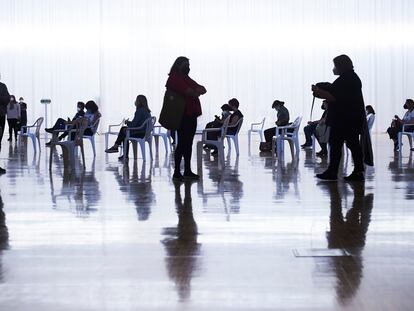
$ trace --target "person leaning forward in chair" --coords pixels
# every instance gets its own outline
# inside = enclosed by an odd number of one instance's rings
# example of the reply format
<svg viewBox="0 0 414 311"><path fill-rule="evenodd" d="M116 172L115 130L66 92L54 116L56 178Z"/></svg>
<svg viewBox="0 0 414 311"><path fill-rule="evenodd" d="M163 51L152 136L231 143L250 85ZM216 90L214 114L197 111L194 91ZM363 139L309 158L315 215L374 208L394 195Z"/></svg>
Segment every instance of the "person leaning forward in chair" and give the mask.
<svg viewBox="0 0 414 311"><path fill-rule="evenodd" d="M151 113L150 115L151 110L149 109L147 100L144 95L138 95L135 102L136 110L132 121L126 120L125 121L126 126L122 127L115 142L113 146L105 150L106 153L117 153L119 146L123 143L126 136L126 131L128 127L138 127L142 126L145 121L149 118L151 118ZM142 131L132 131L130 136L140 138L144 137L145 133L145 129L142 129ZM123 161L123 157L128 155L127 150L124 150L124 155L118 158Z"/></svg>
<svg viewBox="0 0 414 311"><path fill-rule="evenodd" d="M276 126L285 126L289 124L289 120L290 118L288 109L284 106L284 102L277 100L275 100L272 105L272 108L276 110L277 112L277 121L275 122ZM271 150L272 138L275 136L276 132L276 127L271 127L273 128L269 128L264 131L265 141L264 143L261 143L260 147L261 151L269 151Z"/></svg>

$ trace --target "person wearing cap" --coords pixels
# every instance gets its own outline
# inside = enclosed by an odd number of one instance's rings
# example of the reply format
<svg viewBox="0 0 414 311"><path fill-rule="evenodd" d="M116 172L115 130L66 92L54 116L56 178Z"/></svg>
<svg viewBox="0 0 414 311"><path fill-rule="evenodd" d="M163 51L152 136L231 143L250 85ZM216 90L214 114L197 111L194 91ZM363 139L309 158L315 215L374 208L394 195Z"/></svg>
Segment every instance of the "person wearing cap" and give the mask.
<svg viewBox="0 0 414 311"><path fill-rule="evenodd" d="M289 124L289 120L290 118L288 109L284 106L284 102L277 100L275 100L272 105L272 108L276 110L277 112L277 121L275 122L276 126L285 126ZM276 132L276 127L271 127L273 128L269 128L264 131L265 140L268 144L272 142L272 138L275 136Z"/></svg>

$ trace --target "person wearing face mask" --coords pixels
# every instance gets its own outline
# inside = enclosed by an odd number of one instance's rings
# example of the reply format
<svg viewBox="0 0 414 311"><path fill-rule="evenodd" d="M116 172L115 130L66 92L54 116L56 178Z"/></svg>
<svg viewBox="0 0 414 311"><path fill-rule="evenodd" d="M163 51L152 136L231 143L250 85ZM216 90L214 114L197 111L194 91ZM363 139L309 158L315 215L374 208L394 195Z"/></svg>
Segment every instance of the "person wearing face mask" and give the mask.
<svg viewBox="0 0 414 311"><path fill-rule="evenodd" d="M23 126L27 126L27 105L24 101L23 97L20 97L19 100L20 110L21 116L19 125L20 131ZM26 133L26 128L22 131L25 133Z"/></svg>
<svg viewBox="0 0 414 311"><path fill-rule="evenodd" d="M9 129L9 136L8 141L12 141L13 133L14 132L15 141L17 141L18 125L21 116L20 111L20 106L16 101L15 95L11 95L9 104L7 106L7 118Z"/></svg>
<svg viewBox="0 0 414 311"><path fill-rule="evenodd" d="M400 147L398 144L398 133L402 131L402 128L404 124L413 124L414 122L414 103L413 99L406 99L405 103L403 107L403 108L407 110L402 119L397 115L395 115L390 127L387 130L387 134L388 132L390 139L394 140L394 151L399 151ZM412 126L405 126L404 131L410 132L414 131L414 125Z"/></svg>
<svg viewBox="0 0 414 311"><path fill-rule="evenodd" d="M84 112L85 105L83 102L79 101L77 104L77 111L72 120L69 117L66 121L62 118L58 118L53 127L44 129L46 132L51 133L56 130L64 130L66 127L66 125L70 125L73 121L85 116L85 110ZM66 137L68 133L67 132L63 132L58 138L58 140L61 140ZM51 145L51 141L45 144L47 145L45 146L49 146Z"/></svg>
<svg viewBox="0 0 414 311"><path fill-rule="evenodd" d="M354 170L350 175L344 178L345 181L362 181L365 179L364 174L364 157L360 141L360 137L367 126L365 112L365 108L362 91L362 84L360 79L354 70L353 64L350 58L346 55L340 55L333 59L334 66L333 73L339 76L326 90L316 85L312 85L313 96L327 100L329 104L329 112L327 116L326 124L330 127L330 133L329 140L330 152L329 165L326 171L315 176L322 180L337 180L338 171L344 142L351 152L354 164Z"/></svg>
<svg viewBox="0 0 414 311"><path fill-rule="evenodd" d="M185 179L199 179L199 176L191 171L191 161L193 141L197 126L197 119L202 113L199 97L207 92L204 86L201 85L189 77L190 68L189 59L183 56L179 56L175 61L171 68L166 84L166 88L179 94L184 97L185 103L185 108L181 123L177 131L178 136L178 140L174 155L175 168L173 176L173 180L178 181ZM184 158L184 173L182 176L180 169L181 159Z"/></svg>
<svg viewBox="0 0 414 311"><path fill-rule="evenodd" d="M147 100L144 95L138 95L135 102L136 110L132 121L126 120L125 121L126 126L122 127L115 142L113 146L105 150L106 153L117 153L119 146L124 143L124 140L126 136L126 131L127 127L139 127L149 118L151 118L151 110L149 109ZM131 136L141 138L145 136L145 128L141 131L135 131L131 130ZM119 157L119 160L123 160L123 157L128 155L128 151L126 149L123 156Z"/></svg>
<svg viewBox="0 0 414 311"><path fill-rule="evenodd" d="M272 105L272 108L276 110L277 112L277 121L275 122L276 126L285 126L289 124L289 120L290 118L288 109L284 106L285 103L281 101L277 100L275 100ZM276 132L276 127L272 127L265 130L264 133L265 140L267 144L271 144L272 142L272 138L275 136Z"/></svg>

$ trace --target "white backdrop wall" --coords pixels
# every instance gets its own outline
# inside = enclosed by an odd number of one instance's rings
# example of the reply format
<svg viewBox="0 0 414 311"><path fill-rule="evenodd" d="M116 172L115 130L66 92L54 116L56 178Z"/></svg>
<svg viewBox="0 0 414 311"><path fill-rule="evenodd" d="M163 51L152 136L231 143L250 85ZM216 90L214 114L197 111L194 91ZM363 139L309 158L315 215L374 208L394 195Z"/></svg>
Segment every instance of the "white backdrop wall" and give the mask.
<svg viewBox="0 0 414 311"><path fill-rule="evenodd" d="M159 114L168 70L177 56L184 55L190 58L192 77L207 88L208 93L202 97L203 115L199 120L199 129L220 112L219 107L232 97L238 98L247 123L260 120L265 115L268 119L267 124L273 123L276 114L270 109L274 99L284 100L292 116L301 115L307 120L310 112L311 100L310 85L315 82L332 80L332 58L345 52L353 59L356 71L361 76L366 104L372 104L378 113L374 131L384 131L395 113L401 114L405 98L414 98L414 41L414 0L297 0L289 1L267 0L87 0L0 0L0 72L11 93L25 98L29 105L29 120L43 114L43 107L39 102L42 97L52 98L51 113L53 118L72 116L77 101L95 99L101 108L104 125L132 115L134 110L133 102L137 94L145 94L155 115ZM318 103L315 116L320 113Z"/></svg>

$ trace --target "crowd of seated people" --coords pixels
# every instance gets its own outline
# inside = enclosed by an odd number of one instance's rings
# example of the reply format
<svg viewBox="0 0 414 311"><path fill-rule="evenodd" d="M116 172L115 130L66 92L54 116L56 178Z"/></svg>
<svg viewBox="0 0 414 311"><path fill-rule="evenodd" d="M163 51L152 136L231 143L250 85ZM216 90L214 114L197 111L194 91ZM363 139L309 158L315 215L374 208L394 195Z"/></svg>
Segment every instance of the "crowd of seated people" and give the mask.
<svg viewBox="0 0 414 311"><path fill-rule="evenodd" d="M228 101L228 104L226 104L221 107L222 111L222 117L215 116L215 120L207 124L206 128L221 128L224 122L228 118L230 117L227 130L226 135L235 135L237 131L237 127L239 120L243 118L243 114L239 109L239 101L235 98L233 98ZM207 133L207 140L217 140L220 135L219 131L215 132L211 132ZM218 154L217 148L214 146L205 144L204 149L206 150L210 150L212 155L214 156Z"/></svg>
<svg viewBox="0 0 414 311"><path fill-rule="evenodd" d="M87 118L88 122L88 127L85 129L84 134L86 136L90 136L94 135L94 127L96 123L100 118L101 114L97 105L94 101L90 100L84 106L83 102L77 102L77 111L75 115L72 120L69 117L66 121L62 118L59 118L55 123L55 125L51 128L46 128L45 131L49 133L53 133L54 135L50 141L45 146L51 146L54 141L58 141L64 139L70 132L72 128L71 123L83 117ZM71 139L73 139L76 133L71 133ZM58 132L62 132L61 136L57 136L56 133L60 133ZM86 112L83 110L86 109Z"/></svg>

